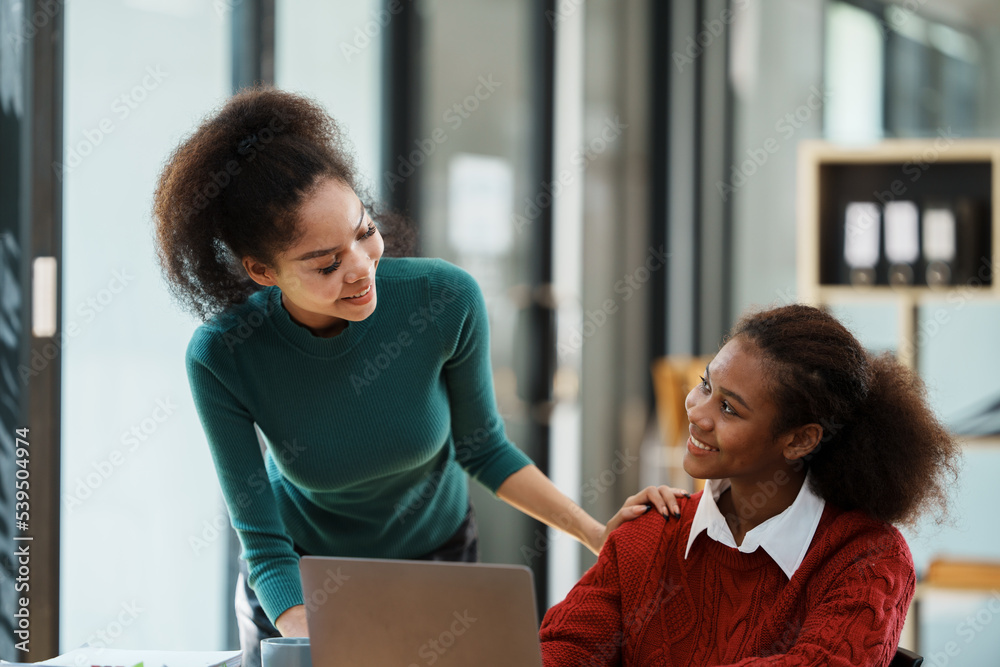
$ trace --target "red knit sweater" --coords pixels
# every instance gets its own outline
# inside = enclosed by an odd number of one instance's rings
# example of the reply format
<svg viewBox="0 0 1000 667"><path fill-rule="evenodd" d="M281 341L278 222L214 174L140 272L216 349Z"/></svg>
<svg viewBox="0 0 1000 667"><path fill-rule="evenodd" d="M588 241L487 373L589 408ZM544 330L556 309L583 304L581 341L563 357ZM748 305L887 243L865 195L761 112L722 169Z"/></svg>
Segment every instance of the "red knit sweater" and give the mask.
<svg viewBox="0 0 1000 667"><path fill-rule="evenodd" d="M747 554L715 542L704 531L694 541L687 561L683 555L701 491L681 503L682 518L666 520L654 510L613 530L598 560L563 600L547 611L540 632L545 667L609 666L680 667L713 665L886 666L893 657L915 585L915 572L909 549L898 529L858 512L845 512L827 504L804 560L790 580L763 549Z"/></svg>

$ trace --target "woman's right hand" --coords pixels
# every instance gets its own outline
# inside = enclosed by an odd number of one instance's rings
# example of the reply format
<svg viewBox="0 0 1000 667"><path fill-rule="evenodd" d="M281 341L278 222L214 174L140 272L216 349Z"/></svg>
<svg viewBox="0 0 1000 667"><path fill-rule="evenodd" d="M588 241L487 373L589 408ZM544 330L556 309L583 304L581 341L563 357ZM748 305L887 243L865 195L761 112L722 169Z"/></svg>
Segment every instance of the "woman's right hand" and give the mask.
<svg viewBox="0 0 1000 667"><path fill-rule="evenodd" d="M649 486L627 499L622 507L607 524L601 538L600 546L602 547L610 533L625 522L637 518L650 509L658 512L668 519L672 516L680 518L678 497L690 497L689 493L679 488L675 488L665 485L660 486Z"/></svg>
<svg viewBox="0 0 1000 667"><path fill-rule="evenodd" d="M275 626L284 637L308 637L309 635L304 605L298 605L289 608L285 611L276 619Z"/></svg>

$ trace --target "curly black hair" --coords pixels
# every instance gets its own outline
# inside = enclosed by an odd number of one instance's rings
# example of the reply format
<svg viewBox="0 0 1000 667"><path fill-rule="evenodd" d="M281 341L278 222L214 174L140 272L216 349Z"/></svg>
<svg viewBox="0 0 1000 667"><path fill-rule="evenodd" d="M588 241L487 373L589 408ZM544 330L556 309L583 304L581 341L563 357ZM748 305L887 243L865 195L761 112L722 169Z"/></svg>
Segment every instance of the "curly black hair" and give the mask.
<svg viewBox="0 0 1000 667"><path fill-rule="evenodd" d="M926 388L920 377L887 353L877 356L870 355L850 331L828 312L809 306L796 304L744 315L734 326L729 337L747 340L762 353L770 387L780 411L772 430L777 434L803 424L816 423L823 427L822 442L806 457L814 489L822 498L845 510L858 510L889 523L913 525L925 510L936 509L939 523L946 515L948 485L957 479L960 449L953 435L942 425L927 402Z"/></svg>
<svg viewBox="0 0 1000 667"><path fill-rule="evenodd" d="M157 257L172 296L185 309L205 322L263 287L249 278L241 259L248 256L266 265L273 265L275 257L301 239L297 211L326 179L336 180L354 189L385 239L385 256L405 255L414 251L415 229L405 217L380 207L360 183L354 157L336 121L313 99L258 83L235 94L216 112L208 117L171 153L158 179L153 201Z"/></svg>

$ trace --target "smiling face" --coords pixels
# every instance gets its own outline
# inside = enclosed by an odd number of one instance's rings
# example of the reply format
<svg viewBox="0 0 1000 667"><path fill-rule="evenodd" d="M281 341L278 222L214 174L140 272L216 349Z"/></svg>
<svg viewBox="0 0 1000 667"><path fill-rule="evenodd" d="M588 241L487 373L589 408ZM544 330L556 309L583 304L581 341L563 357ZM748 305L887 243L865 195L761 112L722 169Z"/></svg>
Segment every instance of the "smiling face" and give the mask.
<svg viewBox="0 0 1000 667"><path fill-rule="evenodd" d="M292 319L311 330L314 335L326 337L336 335L346 327L348 321L360 321L371 315L376 307L375 273L384 249L382 238L361 202L351 188L336 180L329 179L323 181L299 209L298 226L300 237L294 245L277 256L275 267L267 267L247 257L243 263L252 279L263 285L277 285L282 293L282 302Z"/></svg>
<svg viewBox="0 0 1000 667"><path fill-rule="evenodd" d="M788 467L788 459L795 459L802 455L796 448L799 443L796 434L792 432L775 436L771 429L779 413L766 381L766 368L756 347L738 337L726 343L709 365L702 383L694 387L686 398L685 407L690 424L684 468L692 477L703 479L730 478L734 484L741 482L750 485L772 479L777 471Z"/></svg>

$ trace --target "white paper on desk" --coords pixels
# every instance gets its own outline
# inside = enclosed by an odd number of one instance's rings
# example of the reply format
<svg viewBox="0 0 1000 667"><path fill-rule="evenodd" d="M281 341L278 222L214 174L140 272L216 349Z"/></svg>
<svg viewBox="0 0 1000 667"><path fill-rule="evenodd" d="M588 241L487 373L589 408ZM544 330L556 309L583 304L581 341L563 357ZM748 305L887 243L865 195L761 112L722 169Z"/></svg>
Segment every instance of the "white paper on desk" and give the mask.
<svg viewBox="0 0 1000 667"><path fill-rule="evenodd" d="M139 663L146 667L237 667L241 664L242 651L169 651L116 649L101 647L83 646L51 659L32 664L43 665L52 665L62 667L133 667Z"/></svg>

